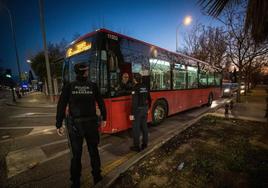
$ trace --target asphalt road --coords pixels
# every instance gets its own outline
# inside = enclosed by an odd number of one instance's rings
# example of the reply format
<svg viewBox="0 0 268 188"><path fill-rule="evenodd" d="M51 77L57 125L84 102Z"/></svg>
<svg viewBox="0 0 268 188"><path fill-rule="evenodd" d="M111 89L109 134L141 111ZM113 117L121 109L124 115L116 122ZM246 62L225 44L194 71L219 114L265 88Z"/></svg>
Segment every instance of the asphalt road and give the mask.
<svg viewBox="0 0 268 188"><path fill-rule="evenodd" d="M55 108L27 108L12 106L8 106L3 103L0 107L0 159L0 187L68 187L69 183L69 165L70 155L67 138L57 136L54 128L55 118ZM132 143L131 132L127 131L111 135L101 135L101 143L99 147L104 175L136 154L137 153L129 151L129 147ZM184 122L188 121L210 110L208 107L200 107L168 118L165 122L160 125L155 127L149 126L149 139L152 141L159 139L169 130L176 129ZM90 172L90 163L85 145L82 160L82 187L87 187L92 184L92 180Z"/></svg>

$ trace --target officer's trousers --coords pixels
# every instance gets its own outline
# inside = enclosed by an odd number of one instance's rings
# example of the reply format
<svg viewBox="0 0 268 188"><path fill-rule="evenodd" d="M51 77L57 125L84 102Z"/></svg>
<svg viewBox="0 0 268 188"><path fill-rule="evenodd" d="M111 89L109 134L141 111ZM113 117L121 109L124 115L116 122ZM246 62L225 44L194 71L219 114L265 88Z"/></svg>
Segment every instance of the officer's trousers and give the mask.
<svg viewBox="0 0 268 188"><path fill-rule="evenodd" d="M101 165L99 153L98 148L98 144L99 140L97 139L100 135L95 136L94 140L92 140L92 132L96 132L93 134L99 134L97 128L97 126L95 130L86 129L83 130L84 127L81 127L81 125L76 125L70 126L69 124L68 128L72 154L70 172L71 170L71 180L74 186L72 187L78 187L80 186L81 166L81 160L83 145L83 140L85 139L87 143L87 146L91 161L92 173L95 182L96 181L101 178L101 168L100 170ZM86 125L89 126L91 125Z"/></svg>
<svg viewBox="0 0 268 188"><path fill-rule="evenodd" d="M134 113L134 118L135 118L133 122L132 128L133 134L133 143L134 147L140 148L140 132L142 132L142 144L143 146L147 146L148 142L148 132L147 119L147 115L148 107L146 106L144 107L138 107L136 111Z"/></svg>

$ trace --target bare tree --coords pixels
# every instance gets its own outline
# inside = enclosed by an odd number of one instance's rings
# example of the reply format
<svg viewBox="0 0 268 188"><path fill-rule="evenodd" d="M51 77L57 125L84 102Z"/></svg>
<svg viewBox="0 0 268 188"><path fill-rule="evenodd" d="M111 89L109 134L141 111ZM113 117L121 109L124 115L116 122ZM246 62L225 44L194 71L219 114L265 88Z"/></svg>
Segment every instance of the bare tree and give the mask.
<svg viewBox="0 0 268 188"><path fill-rule="evenodd" d="M246 14L243 15L245 19L244 23L243 21L243 26L247 32L248 30L253 40L257 44L265 42L268 38L268 2L265 0L198 0L198 1L204 10L210 15L214 17L218 17L221 14L227 9L231 7L235 7L238 9L244 6L246 10Z"/></svg>
<svg viewBox="0 0 268 188"><path fill-rule="evenodd" d="M193 28L184 36L184 40L185 44L182 51L184 54L189 55L198 59L205 61L207 58L207 57L206 53L200 53L201 51L200 39L199 39L201 34L203 31L204 30L203 25L197 22L193 25Z"/></svg>
<svg viewBox="0 0 268 188"><path fill-rule="evenodd" d="M227 53L231 60L234 65L236 65L239 70L238 78L237 76L239 86L239 90L237 93L237 102L240 102L240 87L243 76L243 72L245 73L244 69L248 66L254 62L255 58L257 58L261 56L266 54L268 50L268 48L267 44L262 43L261 45L258 45L254 42L249 33L247 33L244 29L244 16L245 12L236 12L232 9L230 9L225 13L223 21L222 19L221 21L225 24L226 28L227 44Z"/></svg>
<svg viewBox="0 0 268 188"><path fill-rule="evenodd" d="M268 62L267 61L268 57L266 53L265 55L262 55L255 58L248 63L247 66L244 67L243 71L244 77L245 75L246 90L245 94L250 91L251 87L250 86L251 84L254 88L256 84L259 81L257 76L261 74L262 69L264 66L268 66Z"/></svg>
<svg viewBox="0 0 268 188"><path fill-rule="evenodd" d="M56 61L61 58L63 58L65 53L65 49L67 45L67 41L64 39L63 39L58 43L49 43L48 46L49 58L51 70L51 76L55 78L61 76L62 66L62 62L57 64L53 63ZM39 51L30 58L32 63L30 64L32 69L37 76L43 81L46 79L45 58L43 54L43 51Z"/></svg>
<svg viewBox="0 0 268 188"><path fill-rule="evenodd" d="M191 56L209 63L209 64L221 69L225 67L226 57L226 50L227 48L225 38L225 33L222 28L216 27L205 27L204 25L197 23L193 28L186 36L184 40L185 40L184 53L185 53Z"/></svg>

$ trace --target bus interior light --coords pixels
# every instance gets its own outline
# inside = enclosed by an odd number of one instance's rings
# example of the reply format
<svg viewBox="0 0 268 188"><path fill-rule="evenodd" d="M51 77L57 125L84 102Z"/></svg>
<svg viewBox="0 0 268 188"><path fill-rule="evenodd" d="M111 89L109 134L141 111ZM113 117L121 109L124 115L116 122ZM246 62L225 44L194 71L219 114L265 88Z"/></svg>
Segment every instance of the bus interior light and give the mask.
<svg viewBox="0 0 268 188"><path fill-rule="evenodd" d="M196 71L197 73L197 68L193 67L189 67L188 65L187 70L190 71Z"/></svg>
<svg viewBox="0 0 268 188"><path fill-rule="evenodd" d="M149 59L149 62L153 64L163 65L168 66L170 65L170 63L166 61L157 59Z"/></svg>

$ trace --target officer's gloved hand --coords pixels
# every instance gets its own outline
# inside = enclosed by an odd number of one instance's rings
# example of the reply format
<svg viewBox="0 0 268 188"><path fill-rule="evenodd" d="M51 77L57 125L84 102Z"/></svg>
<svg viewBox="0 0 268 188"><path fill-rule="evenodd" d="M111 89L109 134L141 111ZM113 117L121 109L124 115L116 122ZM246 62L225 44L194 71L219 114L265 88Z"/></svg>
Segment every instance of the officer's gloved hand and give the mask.
<svg viewBox="0 0 268 188"><path fill-rule="evenodd" d="M130 121L131 121L135 120L134 115L130 115L129 117Z"/></svg>
<svg viewBox="0 0 268 188"><path fill-rule="evenodd" d="M62 127L58 128L57 129L57 133L59 136L63 136L64 134L64 128Z"/></svg>

